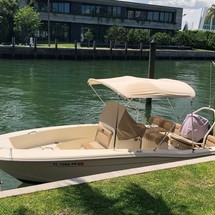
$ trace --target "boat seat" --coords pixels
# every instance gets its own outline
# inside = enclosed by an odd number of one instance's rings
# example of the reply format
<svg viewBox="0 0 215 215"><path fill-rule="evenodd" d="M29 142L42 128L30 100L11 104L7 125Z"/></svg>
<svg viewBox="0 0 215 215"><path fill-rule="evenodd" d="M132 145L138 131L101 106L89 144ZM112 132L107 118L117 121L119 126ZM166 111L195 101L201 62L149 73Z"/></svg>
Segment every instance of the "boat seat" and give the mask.
<svg viewBox="0 0 215 215"><path fill-rule="evenodd" d="M143 143L142 148L155 148L159 147L161 149L166 149L168 148L168 144L169 138L167 135L167 133L172 132L174 132L176 125L174 122L164 118L156 116L153 116L149 118L149 122L150 122L152 126L146 129L145 133L144 134L144 139Z"/></svg>
<svg viewBox="0 0 215 215"><path fill-rule="evenodd" d="M174 132L176 127L176 123L170 120L157 116L153 116L149 118L149 122L153 125L157 125L155 127L151 127L149 128L154 130L157 129L158 132Z"/></svg>
<svg viewBox="0 0 215 215"><path fill-rule="evenodd" d="M190 149L197 146L201 146L203 144L201 143L196 142L184 137L179 134L175 133L170 133L172 134L169 134L170 139L170 143L174 146L179 149L188 149L188 148Z"/></svg>
<svg viewBox="0 0 215 215"><path fill-rule="evenodd" d="M154 148L158 146L159 144L164 143L168 143L169 138L168 137L168 136L159 132L155 131L154 131L147 129L144 135L144 140L142 144L143 148ZM167 146L165 147L161 147L163 148L167 148Z"/></svg>
<svg viewBox="0 0 215 215"><path fill-rule="evenodd" d="M113 133L109 130L103 126L99 124L98 126L94 140L94 141L82 144L82 148L87 149L107 149L109 147L110 143Z"/></svg>
<svg viewBox="0 0 215 215"><path fill-rule="evenodd" d="M180 130L182 125L178 123L176 123L176 125L174 133L179 134L180 134Z"/></svg>
<svg viewBox="0 0 215 215"><path fill-rule="evenodd" d="M208 135L206 141L206 147L215 147L215 136L211 135Z"/></svg>

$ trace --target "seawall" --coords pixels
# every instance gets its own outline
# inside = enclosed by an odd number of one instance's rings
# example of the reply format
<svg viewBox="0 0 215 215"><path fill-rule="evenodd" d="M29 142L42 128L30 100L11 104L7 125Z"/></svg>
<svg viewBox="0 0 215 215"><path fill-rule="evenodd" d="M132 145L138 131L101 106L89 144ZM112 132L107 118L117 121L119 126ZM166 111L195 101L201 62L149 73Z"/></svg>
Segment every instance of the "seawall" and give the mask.
<svg viewBox="0 0 215 215"><path fill-rule="evenodd" d="M120 49L98 48L62 48L38 47L18 46L6 45L0 45L0 58L13 59L54 59L77 60L136 60L148 60L149 54L149 49ZM172 60L176 59L181 60L215 60L215 51L210 51L188 50L170 50L156 49L156 59L161 60L163 59Z"/></svg>

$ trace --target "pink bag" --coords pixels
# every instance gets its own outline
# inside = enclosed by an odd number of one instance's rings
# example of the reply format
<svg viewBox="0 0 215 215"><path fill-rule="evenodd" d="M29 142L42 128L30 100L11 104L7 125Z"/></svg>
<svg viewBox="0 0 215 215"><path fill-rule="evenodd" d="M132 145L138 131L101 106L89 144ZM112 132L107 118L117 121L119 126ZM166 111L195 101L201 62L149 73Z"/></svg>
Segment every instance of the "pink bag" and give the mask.
<svg viewBox="0 0 215 215"><path fill-rule="evenodd" d="M209 128L209 121L205 118L199 115L192 113L190 114L188 114L183 122L181 127L180 132L182 136L196 142L200 141L204 137L207 132Z"/></svg>

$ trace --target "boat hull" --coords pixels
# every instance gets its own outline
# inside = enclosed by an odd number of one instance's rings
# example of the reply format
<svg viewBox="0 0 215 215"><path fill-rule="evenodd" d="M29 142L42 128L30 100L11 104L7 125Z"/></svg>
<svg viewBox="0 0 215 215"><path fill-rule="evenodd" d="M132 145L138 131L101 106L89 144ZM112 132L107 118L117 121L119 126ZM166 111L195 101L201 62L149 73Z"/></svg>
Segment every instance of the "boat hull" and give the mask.
<svg viewBox="0 0 215 215"><path fill-rule="evenodd" d="M44 182L48 182L67 179L96 174L121 170L141 167L172 162L213 155L215 151L215 147L180 150L171 145L166 149L160 147L156 150L154 144L150 144L151 148L143 148L144 140L141 148L140 139L136 138L129 140L116 141L114 145L114 134L110 141L110 148L104 149L93 148L89 149L84 149L83 144L93 141L95 136L97 125L90 124L86 125L68 126L63 126L37 129L11 133L0 136L0 168L12 176L23 181Z"/></svg>
<svg viewBox="0 0 215 215"><path fill-rule="evenodd" d="M121 170L133 168L141 167L172 162L184 160L191 159L190 157L178 156L160 156L155 156L130 157L110 158L93 159L85 160L82 159L78 160L67 160L61 161L57 160L47 161L37 161L39 162L31 161L0 161L0 168L14 177L22 181L44 182L48 182L79 177L89 175ZM198 155L191 157L194 158L198 157Z"/></svg>

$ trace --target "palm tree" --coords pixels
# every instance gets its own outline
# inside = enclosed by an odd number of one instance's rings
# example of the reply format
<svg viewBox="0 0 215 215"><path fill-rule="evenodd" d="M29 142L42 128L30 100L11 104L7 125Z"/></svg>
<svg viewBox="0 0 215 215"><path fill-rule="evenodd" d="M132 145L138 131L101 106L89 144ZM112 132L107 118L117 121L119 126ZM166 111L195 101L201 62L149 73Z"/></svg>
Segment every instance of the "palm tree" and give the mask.
<svg viewBox="0 0 215 215"><path fill-rule="evenodd" d="M29 6L33 6L35 2L35 0L29 0L28 6L29 4Z"/></svg>
<svg viewBox="0 0 215 215"><path fill-rule="evenodd" d="M206 21L209 21L213 15L214 17L215 15L215 4L214 4L208 9L208 13L206 17Z"/></svg>
<svg viewBox="0 0 215 215"><path fill-rule="evenodd" d="M213 22L215 15L215 4L214 4L208 9L208 13L205 20L206 22L210 22L210 31L212 28Z"/></svg>

